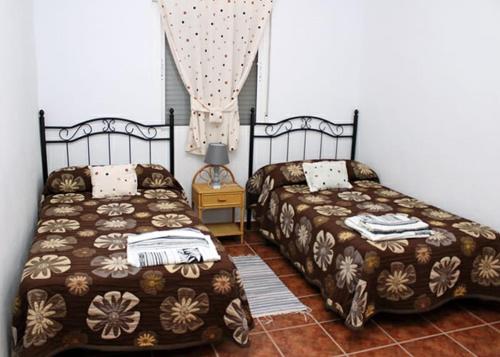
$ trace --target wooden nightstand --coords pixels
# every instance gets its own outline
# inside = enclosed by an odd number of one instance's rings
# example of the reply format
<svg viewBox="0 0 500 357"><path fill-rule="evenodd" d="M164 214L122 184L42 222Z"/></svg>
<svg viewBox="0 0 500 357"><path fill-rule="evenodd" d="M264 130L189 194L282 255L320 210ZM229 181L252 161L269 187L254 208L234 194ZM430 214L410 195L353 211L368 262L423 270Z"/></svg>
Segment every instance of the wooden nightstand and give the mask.
<svg viewBox="0 0 500 357"><path fill-rule="evenodd" d="M198 217L203 221L202 217L203 211L209 209L232 208L232 222L223 223L205 224L216 237L233 236L240 236L242 244L243 243L244 229L245 192L244 188L235 183L225 184L219 189L214 189L207 183L193 183L192 187L193 207L197 207ZM235 222L235 208L240 208L240 222Z"/></svg>

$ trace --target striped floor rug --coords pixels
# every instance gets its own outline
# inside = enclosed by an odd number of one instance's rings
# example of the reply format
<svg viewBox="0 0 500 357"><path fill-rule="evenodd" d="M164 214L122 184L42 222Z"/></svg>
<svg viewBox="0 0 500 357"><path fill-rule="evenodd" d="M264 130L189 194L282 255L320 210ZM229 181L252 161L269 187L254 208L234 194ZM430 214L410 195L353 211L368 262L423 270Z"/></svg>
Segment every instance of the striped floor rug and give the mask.
<svg viewBox="0 0 500 357"><path fill-rule="evenodd" d="M257 256L237 256L239 257L231 257L240 273L253 317L258 317L301 312L306 312L309 310L284 284L261 258Z"/></svg>

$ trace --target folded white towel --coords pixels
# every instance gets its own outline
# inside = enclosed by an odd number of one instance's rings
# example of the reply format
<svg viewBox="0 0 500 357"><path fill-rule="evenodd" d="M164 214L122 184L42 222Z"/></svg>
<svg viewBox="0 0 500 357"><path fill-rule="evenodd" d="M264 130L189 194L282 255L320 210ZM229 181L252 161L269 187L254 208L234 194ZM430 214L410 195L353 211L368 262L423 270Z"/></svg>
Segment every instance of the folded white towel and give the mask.
<svg viewBox="0 0 500 357"><path fill-rule="evenodd" d="M422 221L415 217L410 217L406 214L400 213L388 213L383 215L378 216L371 214L367 214L359 215L364 223L374 224L388 226L399 226L417 223Z"/></svg>
<svg viewBox="0 0 500 357"><path fill-rule="evenodd" d="M351 228L357 231L365 238L374 241L396 240L399 239L425 238L429 237L432 233L432 231L428 229L420 229L401 232L389 233L374 233L367 229L364 224L360 222L360 216L348 217L350 218L345 219L345 224Z"/></svg>
<svg viewBox="0 0 500 357"><path fill-rule="evenodd" d="M219 261L221 258L216 248L209 235L205 235L199 230L191 228L182 228L163 231L150 232L127 237L127 259L129 264L138 267L173 264L194 263Z"/></svg>
<svg viewBox="0 0 500 357"><path fill-rule="evenodd" d="M397 233L401 233L409 231L414 231L428 229L430 225L415 217L411 217L411 218L404 214L387 214L382 216L364 215L357 215L358 219L359 225L363 227L372 233L384 233L388 234ZM385 222L391 222L388 224Z"/></svg>

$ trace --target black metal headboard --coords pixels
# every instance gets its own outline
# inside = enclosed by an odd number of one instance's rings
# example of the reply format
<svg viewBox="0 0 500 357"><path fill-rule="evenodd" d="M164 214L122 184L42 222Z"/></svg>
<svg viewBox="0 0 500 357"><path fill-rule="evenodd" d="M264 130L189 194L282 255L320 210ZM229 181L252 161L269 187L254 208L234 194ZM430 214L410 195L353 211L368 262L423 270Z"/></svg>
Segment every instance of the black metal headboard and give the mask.
<svg viewBox="0 0 500 357"><path fill-rule="evenodd" d="M319 133L319 153L318 158L322 159L324 135L334 139L335 151L334 159L338 158L338 150L339 140L351 140L350 153L350 160L355 158L357 132L359 111L355 109L352 123L334 123L322 118L313 116L298 116L292 117L273 123L257 123L255 117L255 110L251 108L250 133L249 166L248 173L250 178L254 172L254 155L255 141L259 139L267 140L269 143L269 163L272 163L273 139L286 135L286 148L281 148L278 150L286 150L286 161L288 161L290 146L290 134L296 132L303 132L303 159L306 159L307 135L308 132L314 132ZM256 133L259 128L261 129Z"/></svg>
<svg viewBox="0 0 500 357"><path fill-rule="evenodd" d="M152 156L152 142L164 141L169 143L169 170L174 175L174 109L170 107L168 117L163 125L148 125L127 119L110 117L90 119L71 126L49 126L45 125L45 111L39 110L39 122L43 178L44 182L47 180L48 174L47 146L50 144L60 145L64 145L67 166L70 166L70 145L81 140L85 140L86 144L87 165L92 165L92 154L90 138L94 136L107 136L107 146L108 164L112 163L111 135L126 136L128 139L128 156L130 164L132 160L132 138L138 139L142 141L148 142L149 158L150 164ZM51 133L53 134L47 139Z"/></svg>

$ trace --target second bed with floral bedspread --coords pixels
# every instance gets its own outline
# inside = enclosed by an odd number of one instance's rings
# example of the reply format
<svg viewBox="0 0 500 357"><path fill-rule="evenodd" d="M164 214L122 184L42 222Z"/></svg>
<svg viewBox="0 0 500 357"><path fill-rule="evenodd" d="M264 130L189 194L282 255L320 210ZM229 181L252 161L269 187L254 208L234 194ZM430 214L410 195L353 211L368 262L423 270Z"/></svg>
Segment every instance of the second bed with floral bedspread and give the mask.
<svg viewBox="0 0 500 357"><path fill-rule="evenodd" d="M139 268L128 265L126 258L126 239L129 234L183 227L193 227L208 232L198 221L185 199L183 190L177 182L162 166L140 164L137 168L140 191L140 195L94 200L90 192L90 180L87 168L69 168L53 173L49 178L41 206L36 235L23 271L18 296L15 301L13 332L15 354L22 356L49 356L66 349L77 348L92 348L104 350L169 349L219 341L224 334L230 336L239 344L247 344L249 328L252 322L242 285L238 272L218 241L214 240L223 260L213 263L170 265Z"/></svg>
<svg viewBox="0 0 500 357"><path fill-rule="evenodd" d="M296 162L268 165L257 171L247 184L248 204L253 204L261 232L271 241L279 245L282 253L289 258L311 283L319 287L328 307L344 317L347 327L355 329L361 328L368 319L378 312L414 313L430 310L453 298L472 297L500 300L500 234L487 227L444 211L381 185L375 172L365 165L355 161L346 161L352 189L326 190L311 194L306 184L301 162ZM344 218L362 213L383 214L389 212L402 212L420 218L430 225L434 233L428 239L397 240L374 242L363 239L359 234L344 224Z"/></svg>

